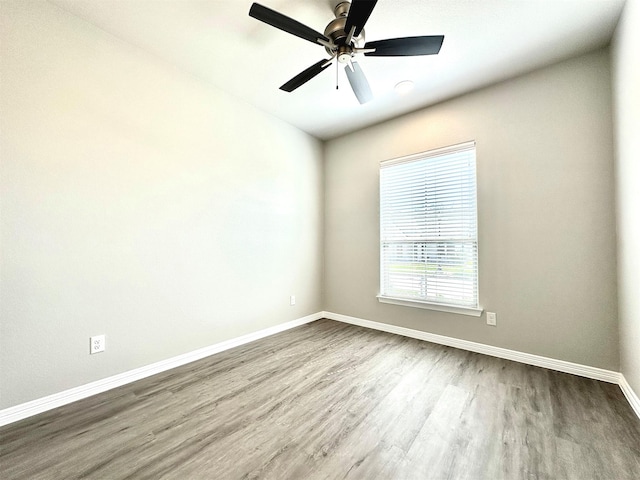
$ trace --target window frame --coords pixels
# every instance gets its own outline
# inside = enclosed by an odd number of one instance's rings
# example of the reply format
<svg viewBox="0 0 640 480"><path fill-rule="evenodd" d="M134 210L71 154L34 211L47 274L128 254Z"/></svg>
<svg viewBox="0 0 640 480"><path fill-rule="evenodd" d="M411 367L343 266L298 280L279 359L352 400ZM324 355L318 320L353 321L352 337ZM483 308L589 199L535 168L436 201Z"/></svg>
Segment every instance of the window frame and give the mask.
<svg viewBox="0 0 640 480"><path fill-rule="evenodd" d="M447 146L392 159L380 161L379 221L380 221L379 253L380 281L379 286L380 290L377 296L379 302L389 304L467 315L478 317L482 315L483 309L480 304L479 259L478 211L476 144L475 140ZM383 247L382 194L382 170L395 165L404 164L439 157L473 149L474 161L475 201L475 235L476 257L476 277L475 281L476 289L476 306L459 305L452 303L442 303L414 298L392 296L383 294L384 270Z"/></svg>

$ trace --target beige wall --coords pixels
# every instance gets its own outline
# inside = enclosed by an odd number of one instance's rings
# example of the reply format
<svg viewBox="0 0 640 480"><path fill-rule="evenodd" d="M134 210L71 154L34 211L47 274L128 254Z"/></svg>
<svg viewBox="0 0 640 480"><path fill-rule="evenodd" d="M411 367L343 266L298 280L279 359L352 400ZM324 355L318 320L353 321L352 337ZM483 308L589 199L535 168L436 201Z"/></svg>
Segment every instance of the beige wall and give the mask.
<svg viewBox="0 0 640 480"><path fill-rule="evenodd" d="M325 310L353 316L617 371L619 366L616 290L616 269L612 122L609 55L603 49L328 142L325 149ZM378 303L379 279L378 185L379 161L476 139L479 219L480 303L487 310L498 313L498 327L487 327L484 315L479 318Z"/></svg>
<svg viewBox="0 0 640 480"><path fill-rule="evenodd" d="M620 326L621 371L636 393L640 396L640 191L640 6L640 0L627 0L624 12L613 41L613 78L616 136L616 186L617 198L619 318Z"/></svg>
<svg viewBox="0 0 640 480"><path fill-rule="evenodd" d="M0 384L0 408L8 407L303 316L321 311L322 144L310 136L192 78L45 2L2 2L0 119L1 123ZM107 334L107 352L88 356L89 335ZM296 294L297 306L289 307L289 294Z"/></svg>

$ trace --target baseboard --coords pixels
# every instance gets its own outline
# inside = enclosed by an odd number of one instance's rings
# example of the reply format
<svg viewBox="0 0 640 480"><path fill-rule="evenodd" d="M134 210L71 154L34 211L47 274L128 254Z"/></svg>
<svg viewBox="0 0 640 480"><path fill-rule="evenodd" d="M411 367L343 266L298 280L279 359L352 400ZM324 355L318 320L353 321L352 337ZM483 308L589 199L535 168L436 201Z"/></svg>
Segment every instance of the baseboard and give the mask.
<svg viewBox="0 0 640 480"><path fill-rule="evenodd" d="M165 360L119 374L100 380L8 408L0 410L0 427L73 402L169 370L226 350L294 328L323 318L322 311L298 319L222 342Z"/></svg>
<svg viewBox="0 0 640 480"><path fill-rule="evenodd" d="M620 386L625 396L629 402L636 415L640 418L640 398L628 383L625 377L621 374Z"/></svg>
<svg viewBox="0 0 640 480"><path fill-rule="evenodd" d="M330 312L323 311L282 324L232 339L149 365L15 406L0 410L0 427L73 402L189 363L226 350L324 318L409 337L479 353L603 381L619 385L635 413L640 419L640 399L627 382L623 375L617 372L488 345L368 320Z"/></svg>
<svg viewBox="0 0 640 480"><path fill-rule="evenodd" d="M324 318L409 337L456 348L541 367L603 381L610 383L620 384L621 374L617 372L550 358L469 341L387 324L329 312L323 312Z"/></svg>

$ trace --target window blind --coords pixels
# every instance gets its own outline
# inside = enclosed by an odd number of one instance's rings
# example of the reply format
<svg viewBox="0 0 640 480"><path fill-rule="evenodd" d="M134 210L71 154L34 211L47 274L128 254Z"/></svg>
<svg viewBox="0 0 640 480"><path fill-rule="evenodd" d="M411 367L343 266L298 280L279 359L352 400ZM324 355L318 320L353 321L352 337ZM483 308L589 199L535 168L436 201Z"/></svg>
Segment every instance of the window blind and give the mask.
<svg viewBox="0 0 640 480"><path fill-rule="evenodd" d="M473 308L478 308L478 264L475 141L381 162L380 181L381 271L381 296L406 300Z"/></svg>

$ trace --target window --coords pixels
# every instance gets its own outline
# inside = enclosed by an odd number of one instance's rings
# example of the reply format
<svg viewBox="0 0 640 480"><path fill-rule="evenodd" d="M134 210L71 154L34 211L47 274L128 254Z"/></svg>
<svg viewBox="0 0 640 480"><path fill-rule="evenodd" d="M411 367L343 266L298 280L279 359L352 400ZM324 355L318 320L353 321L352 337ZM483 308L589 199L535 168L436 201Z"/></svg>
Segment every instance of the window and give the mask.
<svg viewBox="0 0 640 480"><path fill-rule="evenodd" d="M482 312L478 304L478 264L475 141L382 162L380 171L381 279L380 301L480 316Z"/></svg>

